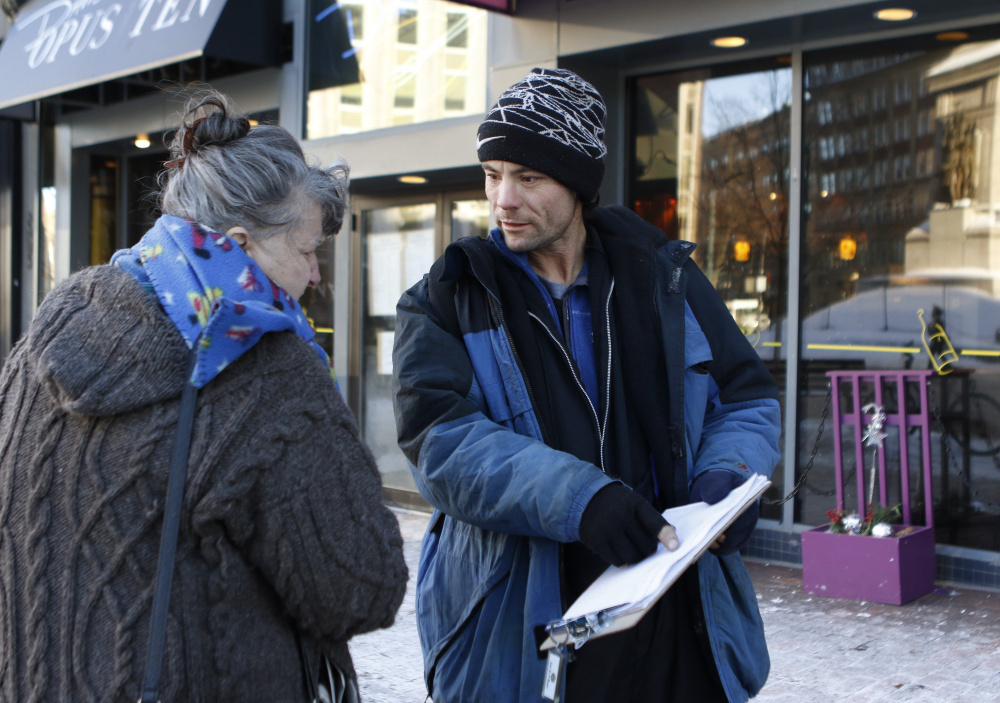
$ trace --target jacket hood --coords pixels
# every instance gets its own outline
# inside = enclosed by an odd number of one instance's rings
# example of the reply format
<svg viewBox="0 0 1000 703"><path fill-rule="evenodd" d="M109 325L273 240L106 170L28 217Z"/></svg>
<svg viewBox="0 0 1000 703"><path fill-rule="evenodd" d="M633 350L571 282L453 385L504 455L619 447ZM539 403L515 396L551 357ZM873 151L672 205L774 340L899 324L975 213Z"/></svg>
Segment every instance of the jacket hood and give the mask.
<svg viewBox="0 0 1000 703"><path fill-rule="evenodd" d="M630 240L633 245L640 247L648 247L654 250L666 246L670 256L676 266L682 266L698 245L684 240L668 240L663 232L629 209L619 205L597 208L589 221L603 237L614 237Z"/></svg>
<svg viewBox="0 0 1000 703"><path fill-rule="evenodd" d="M165 315L154 297L144 291L132 276L113 266L96 266L73 275L50 292L41 305L28 333L26 355L38 379L64 411L83 415L108 416L127 412L180 395L186 376L188 350L178 331Z"/></svg>

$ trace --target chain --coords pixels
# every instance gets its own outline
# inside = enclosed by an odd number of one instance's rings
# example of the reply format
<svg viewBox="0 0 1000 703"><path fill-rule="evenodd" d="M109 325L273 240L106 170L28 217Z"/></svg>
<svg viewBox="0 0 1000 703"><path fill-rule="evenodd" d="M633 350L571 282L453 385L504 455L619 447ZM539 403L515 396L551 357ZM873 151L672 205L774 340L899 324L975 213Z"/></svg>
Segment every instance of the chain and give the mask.
<svg viewBox="0 0 1000 703"><path fill-rule="evenodd" d="M1000 504L984 497L972 484L965 472L957 469L951 447L951 441L959 442L948 431L934 390L932 385L929 389L932 414L940 429L946 469L958 474L964 484L980 503L995 509L1000 509ZM831 405L832 395L832 383L828 388L824 407L813 446L808 460L795 486L785 497L779 500L773 500L766 497L761 498L765 504L779 506L794 498L803 487L819 495L828 496L834 495L835 491L821 491L808 485L807 478L814 465ZM978 416L977 428L986 444L996 468L1000 471L1000 455L995 448L986 427L979 396L976 392L974 382L970 382L970 394L974 399Z"/></svg>
<svg viewBox="0 0 1000 703"><path fill-rule="evenodd" d="M806 485L806 478L813 467L815 458L818 452L825 425L831 405L832 395L832 384L829 384L825 404L817 432L813 447L806 465L799 479L789 494L777 501L763 497L762 500L765 504L779 506L785 503L794 497L803 486L809 488L818 494L827 496L834 495L835 491L823 492L812 489Z"/></svg>
<svg viewBox="0 0 1000 703"><path fill-rule="evenodd" d="M983 497L979 490L973 486L969 477L966 473L955 465L955 457L951 450L951 441L959 442L953 438L948 431L933 386L929 386L932 413L940 429L944 459L944 470L957 474L974 497L983 505L996 509L1000 509L1000 504ZM975 399L979 413L979 428L992 454L993 448L992 442L985 427L985 422L982 418L982 408L975 390L974 382L970 381L970 393ZM994 453L993 458L994 463L1000 470L1000 460ZM943 500L947 501L948 497L942 496Z"/></svg>
<svg viewBox="0 0 1000 703"><path fill-rule="evenodd" d="M973 398L976 405L978 423L978 428L982 437L986 444L989 453L992 457L994 464L999 471L1000 469L1000 457L997 456L997 451L993 444L992 439L986 426L985 419L981 403L981 395L976 391L975 382L970 379L970 394Z"/></svg>

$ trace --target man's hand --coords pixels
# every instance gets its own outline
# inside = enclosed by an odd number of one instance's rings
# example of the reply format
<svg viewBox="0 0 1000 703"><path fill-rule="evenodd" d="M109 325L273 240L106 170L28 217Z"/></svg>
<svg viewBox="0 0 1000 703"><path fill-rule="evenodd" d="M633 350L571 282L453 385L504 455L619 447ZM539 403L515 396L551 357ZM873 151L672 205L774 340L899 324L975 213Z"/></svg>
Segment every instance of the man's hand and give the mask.
<svg viewBox="0 0 1000 703"><path fill-rule="evenodd" d="M728 496L731 490L745 482L740 476L727 470L709 470L699 476L691 488L690 495L691 502L703 501L709 504L715 504ZM736 552L744 546L749 539L756 525L759 515L758 502L753 502L736 520L723 535L721 535L709 547L716 555L723 556Z"/></svg>
<svg viewBox="0 0 1000 703"><path fill-rule="evenodd" d="M654 553L661 542L668 550L676 550L679 545L675 530L647 501L620 483L612 483L599 490L593 497L583 513L580 528L580 541L598 556L614 566L636 563Z"/></svg>

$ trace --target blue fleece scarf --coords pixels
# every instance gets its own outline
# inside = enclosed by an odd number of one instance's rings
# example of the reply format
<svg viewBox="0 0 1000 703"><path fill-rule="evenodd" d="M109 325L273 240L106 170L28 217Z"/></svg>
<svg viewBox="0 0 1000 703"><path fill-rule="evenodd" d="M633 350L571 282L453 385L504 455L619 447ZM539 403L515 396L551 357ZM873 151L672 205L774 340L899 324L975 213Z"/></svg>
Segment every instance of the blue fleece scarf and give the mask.
<svg viewBox="0 0 1000 703"><path fill-rule="evenodd" d="M183 219L164 214L134 247L116 252L110 261L153 289L163 308L190 348L200 339L196 362L191 381L198 388L203 387L256 343L264 333L291 330L308 342L333 375L332 364L325 350L314 341L315 333L298 303L285 291L270 281L257 264L231 238Z"/></svg>

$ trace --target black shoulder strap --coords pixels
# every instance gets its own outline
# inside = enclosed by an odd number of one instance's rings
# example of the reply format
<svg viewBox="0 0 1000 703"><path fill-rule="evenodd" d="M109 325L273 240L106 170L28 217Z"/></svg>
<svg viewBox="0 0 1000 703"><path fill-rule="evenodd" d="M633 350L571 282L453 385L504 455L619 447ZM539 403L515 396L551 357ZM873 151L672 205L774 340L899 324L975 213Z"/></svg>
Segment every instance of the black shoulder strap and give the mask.
<svg viewBox="0 0 1000 703"><path fill-rule="evenodd" d="M165 643L168 611L188 459L196 405L197 389L190 381L194 367L201 338L196 341L189 359L187 381L182 392L181 407L168 482L163 525L161 537L145 671L139 703L157 703L159 698L159 687Z"/></svg>

